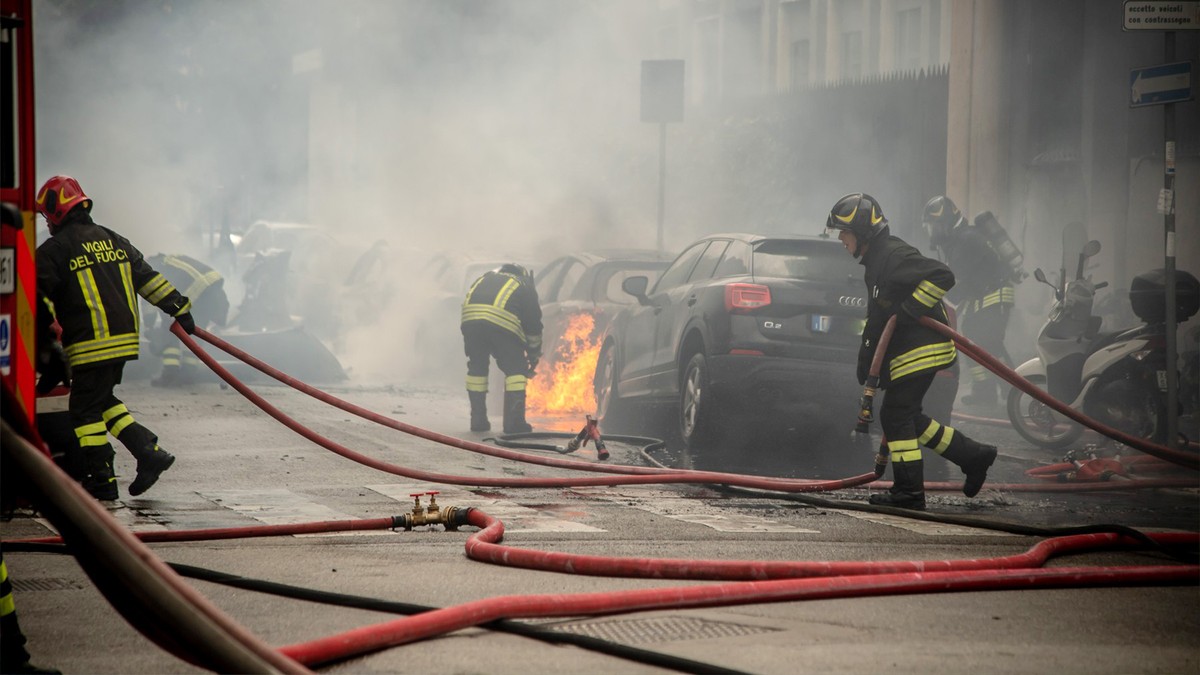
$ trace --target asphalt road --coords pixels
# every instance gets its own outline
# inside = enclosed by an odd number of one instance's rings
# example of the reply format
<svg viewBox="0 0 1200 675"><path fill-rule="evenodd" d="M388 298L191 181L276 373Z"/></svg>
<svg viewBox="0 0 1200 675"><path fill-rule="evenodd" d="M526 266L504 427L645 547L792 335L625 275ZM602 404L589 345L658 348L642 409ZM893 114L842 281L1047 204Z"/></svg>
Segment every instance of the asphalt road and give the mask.
<svg viewBox="0 0 1200 675"><path fill-rule="evenodd" d="M118 393L179 460L154 488L137 499L126 494L135 469L130 455L117 447L122 499L108 512L133 530L174 530L398 515L412 508L410 493L437 490L440 506L475 506L505 522L504 543L518 548L604 556L735 560L864 561L986 558L1022 553L1043 537L862 511L868 489L843 490L806 503L766 492L732 491L713 485L654 485L550 488L472 487L471 479L592 475L470 453L384 428L280 386L255 387L283 411L347 447L397 466L466 477L463 481L433 483L364 467L309 442L265 415L233 390L206 383L188 391L157 389L131 382ZM1181 673L1200 671L1200 590L1193 586L959 592L797 601L537 619L528 622L744 672L769 673ZM404 532L336 534L149 545L163 560L314 589L441 607L492 597L596 592L687 586L714 582L599 577L526 570L478 562L465 557L464 543L475 527L451 533L436 527ZM69 673L186 673L198 670L155 646L125 623L69 556L12 552L4 555L15 584L15 602L36 661ZM321 668L325 672L482 673L647 673L671 671L593 651L473 627ZM930 513L1042 528L1114 523L1144 529L1198 531L1200 505L1197 489L1077 494L1028 493L987 488L973 501L953 492L930 493ZM395 618L383 612L331 607L198 581L189 582L237 621L274 646L292 644ZM335 395L408 424L478 440L486 435L467 433L467 397L454 389L349 385L329 390ZM1002 445L993 480L1023 482L1025 469L1056 459L1017 442L1016 434L998 427L961 424L960 429ZM756 470L801 476L801 463L760 461L805 443L803 430L793 429L755 444ZM1170 563L1161 552L1109 551L1054 558L1047 567ZM33 514L20 513L0 526L4 540L48 534L50 525ZM611 462L646 464L637 447L610 442ZM537 427L576 431L583 420L534 420ZM670 445L655 456L666 464L678 460L679 449ZM590 445L573 454L577 459L596 460ZM932 458L929 480L938 480L940 459ZM537 456L563 457L556 452L530 451Z"/></svg>

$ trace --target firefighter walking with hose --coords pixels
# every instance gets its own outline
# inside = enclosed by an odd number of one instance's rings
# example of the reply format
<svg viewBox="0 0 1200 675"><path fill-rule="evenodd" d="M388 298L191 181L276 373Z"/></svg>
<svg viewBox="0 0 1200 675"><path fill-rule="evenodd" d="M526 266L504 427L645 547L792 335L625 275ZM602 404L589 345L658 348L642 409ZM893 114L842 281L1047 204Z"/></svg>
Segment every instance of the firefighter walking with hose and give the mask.
<svg viewBox="0 0 1200 675"><path fill-rule="evenodd" d="M158 437L137 421L112 391L122 380L124 364L139 357L139 296L176 319L189 335L195 330L190 301L149 264L127 238L91 220L92 203L75 178L60 175L49 178L37 193L36 208L47 222L51 236L36 251L39 345L48 343L54 318L62 327L61 339L70 370L69 412L83 458L83 487L98 500L113 501L120 497L113 467L114 450L107 436L113 435L137 458L137 475L129 487L130 495L140 495L152 486L176 458L158 445Z"/></svg>
<svg viewBox="0 0 1200 675"><path fill-rule="evenodd" d="M461 315L461 329L464 339L464 349L468 360L466 382L471 408L471 431L479 432L491 430L486 408L490 360L493 356L505 377L503 428L505 434L532 432L532 427L525 420L526 380L534 375L541 356L543 327L541 308L532 273L521 264L507 263L495 270L484 273L472 284L465 297Z"/></svg>
<svg viewBox="0 0 1200 675"><path fill-rule="evenodd" d="M996 447L976 442L955 429L930 418L922 412L923 400L938 371L951 367L958 353L953 342L917 322L926 315L943 324L949 323L942 298L955 282L954 275L945 264L922 255L918 250L891 234L879 203L868 194L852 192L837 201L827 217L826 234L835 234L845 247L863 265L868 297L868 314L858 358L859 384L867 382L869 368L888 320L896 316L894 332L884 349L879 385L885 392L879 415L887 451L893 467L893 484L888 493L872 494L869 500L872 504L919 510L925 507L922 444L961 468L966 477L962 492L970 498L978 494L997 455Z"/></svg>

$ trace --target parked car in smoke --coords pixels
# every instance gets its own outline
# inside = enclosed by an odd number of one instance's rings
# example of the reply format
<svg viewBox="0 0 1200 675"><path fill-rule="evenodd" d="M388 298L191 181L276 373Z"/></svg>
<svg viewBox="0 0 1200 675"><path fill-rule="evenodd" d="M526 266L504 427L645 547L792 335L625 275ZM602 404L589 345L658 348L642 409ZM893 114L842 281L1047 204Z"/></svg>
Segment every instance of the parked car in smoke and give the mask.
<svg viewBox="0 0 1200 675"><path fill-rule="evenodd" d="M653 283L648 275L626 277L621 288L638 302L616 313L603 340L593 379L598 415L603 422L620 421L636 403L665 403L671 410L693 462L726 459L718 456L725 433L778 424L824 426L849 433L861 389L856 382L855 365L866 309L861 269L837 241L823 237L722 234L705 237L687 247Z"/></svg>

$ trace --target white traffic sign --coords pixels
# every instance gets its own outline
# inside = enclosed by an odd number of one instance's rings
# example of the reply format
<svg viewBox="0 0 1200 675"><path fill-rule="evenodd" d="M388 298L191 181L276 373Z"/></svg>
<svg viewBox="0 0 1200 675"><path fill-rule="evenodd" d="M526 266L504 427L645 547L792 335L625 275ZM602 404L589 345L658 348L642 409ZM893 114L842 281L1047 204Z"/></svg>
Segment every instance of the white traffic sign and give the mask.
<svg viewBox="0 0 1200 675"><path fill-rule="evenodd" d="M1124 30L1200 30L1200 0L1125 0L1124 5Z"/></svg>

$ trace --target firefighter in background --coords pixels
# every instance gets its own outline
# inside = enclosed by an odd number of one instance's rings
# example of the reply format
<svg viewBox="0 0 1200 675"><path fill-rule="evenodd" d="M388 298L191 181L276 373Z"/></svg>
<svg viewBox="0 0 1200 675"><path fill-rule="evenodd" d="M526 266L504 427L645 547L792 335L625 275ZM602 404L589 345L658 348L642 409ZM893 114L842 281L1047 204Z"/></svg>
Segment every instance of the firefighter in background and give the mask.
<svg viewBox="0 0 1200 675"><path fill-rule="evenodd" d="M520 264L508 263L479 277L468 290L462 307L461 326L467 363L466 385L471 407L471 431L490 431L486 407L490 358L494 357L499 368L505 375L503 427L505 434L531 432L532 428L525 420L526 379L533 376L541 356L542 342L542 312L531 272Z"/></svg>
<svg viewBox="0 0 1200 675"><path fill-rule="evenodd" d="M168 255L160 253L149 258L147 262L192 301L191 313L197 325L204 328L214 325L224 327L227 321L229 306L222 275L210 266L186 255ZM195 381L201 364L198 358L183 346L181 342L170 332L170 322L155 312L147 317L146 324L147 331L152 331L152 344L162 356L162 373L152 384L169 387L188 385Z"/></svg>
<svg viewBox="0 0 1200 675"><path fill-rule="evenodd" d="M138 358L139 328L138 295L176 319L189 335L195 329L190 302L161 274L155 271L127 239L91 219L92 202L74 178L60 175L50 178L37 193L36 209L47 221L51 236L36 251L39 345L48 338L54 318L62 327L61 339L70 369L71 383L69 411L86 469L83 485L97 499L111 501L120 498L112 464L114 451L107 434L115 435L137 460L137 474L129 488L130 495L142 495L176 459L157 444L157 436L137 422L112 390L121 382L125 362Z"/></svg>
<svg viewBox="0 0 1200 675"><path fill-rule="evenodd" d="M827 233L834 231L847 250L863 264L868 296L868 313L858 359L858 381L864 384L883 328L892 316L897 316L896 326L885 353L879 388L885 391L879 418L893 469L893 484L888 493L871 494L870 503L917 510L926 508L921 444L960 467L966 477L962 493L971 498L979 492L997 455L997 448L977 442L925 415L922 403L938 371L952 367L958 355L954 343L918 321L926 315L943 324L949 324L942 298L955 283L955 276L945 264L925 256L899 238L890 235L888 223L878 203L869 194L853 193L840 198L827 217Z"/></svg>
<svg viewBox="0 0 1200 675"><path fill-rule="evenodd" d="M1006 362L1010 362L1004 344L1007 323L1014 304L1013 269L995 250L983 228L971 225L948 196L935 196L927 202L924 211L924 225L930 236L930 245L939 250L947 265L953 270L958 283L948 298L956 306L963 334L989 353ZM987 410L996 409L1000 403L1000 382L981 365L973 362L968 370L972 390L962 398L964 404Z"/></svg>

